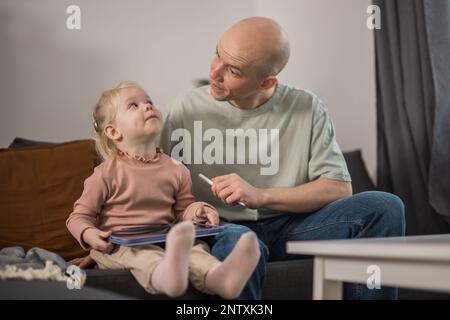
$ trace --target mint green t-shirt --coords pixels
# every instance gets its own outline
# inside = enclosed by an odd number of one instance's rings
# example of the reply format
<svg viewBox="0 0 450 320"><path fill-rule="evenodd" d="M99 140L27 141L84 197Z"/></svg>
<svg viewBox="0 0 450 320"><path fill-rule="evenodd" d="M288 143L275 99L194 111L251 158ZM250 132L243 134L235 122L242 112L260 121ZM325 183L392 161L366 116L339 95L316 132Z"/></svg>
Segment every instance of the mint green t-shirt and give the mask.
<svg viewBox="0 0 450 320"><path fill-rule="evenodd" d="M228 206L212 195L209 185L197 176L201 173L210 178L231 173L236 173L253 186L260 188L293 187L313 181L321 177L342 181L351 181L343 155L336 141L334 126L327 110L318 98L310 92L278 83L276 91L270 100L257 108L250 110L241 110L226 101L216 101L210 94L209 85L193 89L177 97L169 106L169 110L161 135L160 145L166 153L186 164L190 170L193 184L193 193L197 199L210 203L218 209L221 217L231 221L243 220L252 221L272 217L280 212L264 208L256 210L243 207L239 205Z"/></svg>

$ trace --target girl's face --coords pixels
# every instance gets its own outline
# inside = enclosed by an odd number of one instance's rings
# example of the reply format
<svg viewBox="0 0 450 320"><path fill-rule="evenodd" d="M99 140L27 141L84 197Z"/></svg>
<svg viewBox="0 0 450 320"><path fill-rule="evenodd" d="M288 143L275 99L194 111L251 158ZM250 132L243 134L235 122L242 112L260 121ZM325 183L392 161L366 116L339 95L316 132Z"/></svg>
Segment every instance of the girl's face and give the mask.
<svg viewBox="0 0 450 320"><path fill-rule="evenodd" d="M118 107L114 127L121 134L123 141L130 143L146 142L155 138L161 131L163 123L163 117L161 113L154 105L147 93L141 89L133 87L129 87L120 90Z"/></svg>

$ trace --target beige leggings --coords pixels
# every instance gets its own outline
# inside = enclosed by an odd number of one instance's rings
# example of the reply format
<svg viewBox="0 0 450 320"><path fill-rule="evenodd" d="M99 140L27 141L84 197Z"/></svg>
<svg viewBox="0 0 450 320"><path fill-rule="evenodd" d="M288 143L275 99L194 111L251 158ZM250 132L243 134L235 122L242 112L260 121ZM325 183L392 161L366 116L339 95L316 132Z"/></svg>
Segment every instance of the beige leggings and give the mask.
<svg viewBox="0 0 450 320"><path fill-rule="evenodd" d="M151 286L151 276L156 266L164 258L164 249L156 245L151 245L134 246L136 247L117 246L110 255L94 250L90 250L90 255L97 263L101 269L129 269L140 285L148 292L152 294L159 293ZM205 278L208 271L213 267L219 263L218 259L210 254L209 248L207 244L201 241L197 240L193 247L189 262L189 278L193 286L202 293L213 294L206 289L205 282Z"/></svg>

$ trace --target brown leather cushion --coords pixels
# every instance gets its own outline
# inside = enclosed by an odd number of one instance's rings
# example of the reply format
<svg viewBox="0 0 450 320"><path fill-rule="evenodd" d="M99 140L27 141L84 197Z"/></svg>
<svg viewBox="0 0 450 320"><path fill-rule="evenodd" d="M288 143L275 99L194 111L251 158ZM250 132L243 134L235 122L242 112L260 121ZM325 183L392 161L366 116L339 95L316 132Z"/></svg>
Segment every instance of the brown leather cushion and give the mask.
<svg viewBox="0 0 450 320"><path fill-rule="evenodd" d="M21 246L27 249L34 247L40 247L57 253L67 260L85 255L80 246L67 230L65 223L68 216L72 211L74 202L79 198L82 192L84 180L93 173L96 154L91 140L81 140L44 147L37 147L0 150L0 247Z"/></svg>

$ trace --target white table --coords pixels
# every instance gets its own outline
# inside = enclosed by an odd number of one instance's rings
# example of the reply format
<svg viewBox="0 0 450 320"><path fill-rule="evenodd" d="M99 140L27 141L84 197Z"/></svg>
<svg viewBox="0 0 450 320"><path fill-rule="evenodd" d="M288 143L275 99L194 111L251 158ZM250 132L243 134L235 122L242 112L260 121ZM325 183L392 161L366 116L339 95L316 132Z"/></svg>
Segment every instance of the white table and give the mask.
<svg viewBox="0 0 450 320"><path fill-rule="evenodd" d="M287 252L291 254L314 255L313 299L342 299L342 282L368 283L369 278L373 280L378 267L380 272L381 285L438 291L450 292L450 234L404 237L334 240L312 241L295 241L287 243Z"/></svg>

